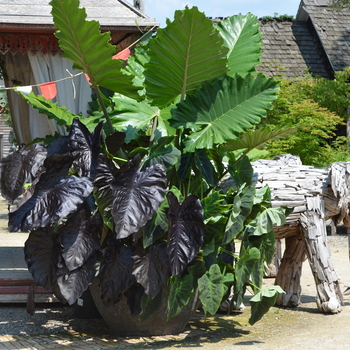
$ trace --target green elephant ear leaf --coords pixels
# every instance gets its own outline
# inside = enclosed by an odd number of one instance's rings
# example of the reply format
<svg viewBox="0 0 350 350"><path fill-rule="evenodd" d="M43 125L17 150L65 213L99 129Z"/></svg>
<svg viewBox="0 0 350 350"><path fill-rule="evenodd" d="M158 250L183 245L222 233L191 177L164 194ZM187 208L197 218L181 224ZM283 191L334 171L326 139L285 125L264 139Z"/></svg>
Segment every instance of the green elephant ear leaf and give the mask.
<svg viewBox="0 0 350 350"><path fill-rule="evenodd" d="M194 293L193 288L193 275L189 274L182 277L178 276L174 276L170 278L170 294L168 300L168 308L167 321L178 314L182 308L186 306L189 302Z"/></svg>
<svg viewBox="0 0 350 350"><path fill-rule="evenodd" d="M198 280L198 285L200 293L199 296L201 302L205 313L209 313L214 316L220 306L223 297L225 293L224 277L223 276L218 265L215 264L210 267L209 271Z"/></svg>
<svg viewBox="0 0 350 350"><path fill-rule="evenodd" d="M267 142L283 138L295 132L298 129L294 127L290 127L276 128L272 129L268 126L262 128L254 130L250 130L249 132L245 133L235 140L229 140L226 145L222 146L222 151L226 152L238 150L243 149L251 150L255 148L259 149L264 147Z"/></svg>
<svg viewBox="0 0 350 350"><path fill-rule="evenodd" d="M153 104L162 107L168 105L180 94L183 99L186 94L192 93L206 81L217 78L225 74L227 70L226 63L227 48L223 46L223 40L218 32L213 26L212 21L199 11L197 7L175 12L175 18L173 22L168 21L166 29L158 29L157 37L150 40L148 53L151 61L145 66L145 84L148 97L153 100Z"/></svg>
<svg viewBox="0 0 350 350"><path fill-rule="evenodd" d="M266 116L266 110L270 109L275 98L278 87L277 83L272 79L267 78L261 74L256 77L249 74L243 78L237 74L232 78L227 76L214 82L206 82L202 88L197 90L194 95L187 96L185 100L177 105L177 109L172 110L173 119L169 121L173 127L196 128L197 130L185 139L185 152L191 152L199 148L211 149L217 144L221 144L233 139L237 139L239 135L260 122L262 118ZM198 131L198 126L202 127Z"/></svg>
<svg viewBox="0 0 350 350"><path fill-rule="evenodd" d="M132 76L124 75L121 70L125 61L112 59L116 52L115 47L109 43L111 39L109 32L101 34L98 21L86 21L86 10L83 8L79 8L79 0L53 0L49 3L52 5L52 14L55 27L59 29L55 34L59 41L59 45L63 52L63 57L73 61L73 69L82 71L87 74L92 85L99 85L120 93L130 96L139 97L137 90L132 83Z"/></svg>
<svg viewBox="0 0 350 350"><path fill-rule="evenodd" d="M279 293L285 293L280 286L270 286L270 287L263 289L251 298L249 302L251 306L251 316L249 319L249 324L252 325L261 319L263 315L267 313L271 306L273 306L276 302Z"/></svg>
<svg viewBox="0 0 350 350"><path fill-rule="evenodd" d="M260 57L262 54L261 45L261 39L263 35L259 30L260 25L257 20L257 17L249 13L245 16L240 14L235 16L229 17L225 20L218 23L217 27L224 40L224 45L229 48L228 59L228 66L229 70L228 75L232 76L236 73L243 75L255 71L255 66L260 64Z"/></svg>

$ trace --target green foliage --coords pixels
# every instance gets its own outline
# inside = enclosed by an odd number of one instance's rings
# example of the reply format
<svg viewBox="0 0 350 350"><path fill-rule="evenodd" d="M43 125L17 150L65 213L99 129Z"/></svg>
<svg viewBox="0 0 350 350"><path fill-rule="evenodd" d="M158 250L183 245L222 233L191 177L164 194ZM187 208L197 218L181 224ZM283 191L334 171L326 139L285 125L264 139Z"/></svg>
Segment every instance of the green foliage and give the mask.
<svg viewBox="0 0 350 350"><path fill-rule="evenodd" d="M120 71L123 65L123 60L115 60L111 58L115 53L115 49L113 45L109 44L110 40L109 32L101 34L99 27L101 25L96 21L86 21L86 10L83 8L79 8L79 0L72 0L68 1L62 0L53 0L49 3L52 5L52 13L56 28L60 28L55 34L59 41L60 48L64 51L63 56L73 61L73 69L82 71L87 74L93 86L99 85L120 93L137 96L136 88L133 85L130 76L124 74Z"/></svg>
<svg viewBox="0 0 350 350"><path fill-rule="evenodd" d="M175 18L173 22L167 21L167 27L164 29L159 29L156 37L150 41L150 48L149 55L150 59L145 72L147 95L152 99L154 104L160 106L165 106L172 102L180 94L182 101L187 94L191 94L206 81L221 77L227 72L226 59L227 50L223 45L223 41L214 28L210 20L195 8L175 12Z"/></svg>
<svg viewBox="0 0 350 350"><path fill-rule="evenodd" d="M198 285L200 293L200 299L202 303L203 309L205 313L209 312L212 316L216 313L222 302L223 297L225 293L224 278L220 270L220 268L217 264L213 264L210 268L208 272L201 277L198 281Z"/></svg>
<svg viewBox="0 0 350 350"><path fill-rule="evenodd" d="M254 67L260 63L260 57L262 53L261 46L261 42L262 34L259 30L259 26L255 16L249 13L246 16L238 15L234 17L230 17L224 21L220 21L217 26L218 29L225 41L224 45L229 48L228 57L228 75L232 76L232 73L238 73L241 75L256 71Z"/></svg>
<svg viewBox="0 0 350 350"><path fill-rule="evenodd" d="M141 170L154 164L167 170L167 187L174 195L168 195L176 204L175 209L164 199L157 211L151 213L151 218L128 243L123 241L125 246L142 240L143 247L148 251L159 252L153 247L164 246L170 232L175 231L181 249L188 249L184 241L206 233L195 242L201 245L182 273L168 278L170 293L168 304L168 319L174 316L188 303L197 287L205 311L215 315L229 288L234 287L237 302L243 300L244 291L251 280L255 283L254 292L260 291L262 265L274 253L272 224L283 224L283 209L270 209L270 192L266 189L257 191L251 184L252 170L247 154L253 149L286 134L282 128L252 132L266 116L276 98L279 85L276 81L256 72L255 68L261 55L261 38L256 17L239 15L230 17L215 27L209 19L195 7L175 12L174 22L168 20L166 28L160 30L147 44L143 42L135 48L135 56L129 58L126 68L111 58L113 54L108 35L99 33L97 22L86 22L85 10L78 9L78 0L52 0L54 23L59 30L56 34L66 57L74 61L74 67L87 73L97 92L97 99L88 126L104 119L115 130L126 132L126 141L119 152L125 160L140 154ZM114 186L107 184L95 192L95 200L104 220L105 228L115 229L114 217L120 213L111 207L120 199L113 196ZM66 119L59 114L65 112L62 108L53 114L54 105L32 95L27 102L40 107L40 111L66 123L72 116L67 111ZM146 319L158 305L158 300L143 297L141 319ZM238 257L226 249L237 238L242 238L242 250ZM221 181L230 174L233 180L233 188L224 191ZM98 85L107 87L111 92L102 94ZM235 260L233 264L224 260L224 253ZM138 274L143 284L148 284L146 276ZM128 189L128 193L137 196L137 189ZM263 310L259 307L254 318L258 318ZM169 226L169 216L176 223ZM114 157L119 166L125 163ZM152 210L146 204L144 210Z"/></svg>
<svg viewBox="0 0 350 350"><path fill-rule="evenodd" d="M261 21L264 22L269 22L274 21L283 22L288 21L292 22L294 20L294 16L285 14L283 15L279 15L278 13L274 13L274 16L265 16L261 18Z"/></svg>
<svg viewBox="0 0 350 350"><path fill-rule="evenodd" d="M282 139L269 142L266 148L268 152L267 158L272 158L279 154L284 154L288 153L299 156L304 164L319 166L326 161L333 162L329 159L325 160L321 150L326 147L331 138L335 136L335 131L338 124L342 123L342 119L314 100L317 80L308 77L294 81L282 80L281 89L278 94L278 98L273 105L273 109L269 111L264 124L271 127L284 128L292 126L298 129L295 133Z"/></svg>
<svg viewBox="0 0 350 350"><path fill-rule="evenodd" d="M263 290L258 293L252 298L251 298L249 302L251 306L254 311L253 315L249 318L249 324L252 325L261 319L261 318L275 303L279 293L286 293L278 286L272 286Z"/></svg>

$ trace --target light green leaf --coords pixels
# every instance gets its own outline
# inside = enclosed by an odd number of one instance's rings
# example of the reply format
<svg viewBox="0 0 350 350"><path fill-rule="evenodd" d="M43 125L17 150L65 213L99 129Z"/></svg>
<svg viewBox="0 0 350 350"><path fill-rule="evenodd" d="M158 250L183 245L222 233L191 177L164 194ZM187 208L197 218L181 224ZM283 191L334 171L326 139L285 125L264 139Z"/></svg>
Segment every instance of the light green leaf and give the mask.
<svg viewBox="0 0 350 350"><path fill-rule="evenodd" d="M124 74L121 71L124 61L111 58L116 54L115 47L109 43L111 39L109 32L103 33L100 32L100 24L96 21L86 21L86 10L83 8L79 8L79 0L53 0L49 3L52 5L52 13L54 24L58 31L54 34L59 40L59 45L63 52L63 57L73 61L73 69L82 71L88 75L92 84L103 86L113 91L137 98L139 97L137 90L132 83L132 77Z"/></svg>
<svg viewBox="0 0 350 350"><path fill-rule="evenodd" d="M127 143L139 136L139 132L149 128L153 120L157 115L159 113L159 109L150 105L146 100L139 102L136 100L120 94L116 94L112 97L112 101L115 103L113 110L110 114L111 121L113 126L116 130L126 132L126 141Z"/></svg>
<svg viewBox="0 0 350 350"><path fill-rule="evenodd" d="M235 140L230 140L222 147L222 151L225 152L233 151L241 149L246 149L251 150L255 148L259 149L264 147L267 142L283 138L295 132L298 129L293 127L283 128L274 128L273 130L267 126L262 128L246 132L237 139Z"/></svg>
<svg viewBox="0 0 350 350"><path fill-rule="evenodd" d="M238 234L243 230L244 226L244 222L251 212L253 207L255 191L255 187L251 186L244 188L244 185L237 194L236 194L230 215L225 228L225 234L223 240L223 246L233 241Z"/></svg>
<svg viewBox="0 0 350 350"><path fill-rule="evenodd" d="M206 81L214 79L224 75L227 70L226 66L227 58L226 59L227 49L223 45L223 40L218 31L214 28L211 20L206 17L203 13L199 12L197 6L190 9L181 10L175 12L175 18L173 22L168 21L166 29L159 29L156 37L151 39L149 43L150 48L148 52L151 61L146 65L145 76L145 84L148 98L153 99L153 104L162 107L170 103L180 94L182 100L186 94L192 93Z"/></svg>
<svg viewBox="0 0 350 350"><path fill-rule="evenodd" d="M245 292L245 286L249 279L254 269L258 264L260 260L261 256L260 252L256 247L245 249L241 246L241 253L236 265L234 275L235 273L234 295L234 299L237 305L241 305L243 301L243 297Z"/></svg>
<svg viewBox="0 0 350 350"><path fill-rule="evenodd" d="M266 204L270 204L271 202L271 191L268 185L264 185L266 186L260 188L256 190L256 193L254 199L254 205L259 204L265 203Z"/></svg>
<svg viewBox="0 0 350 350"><path fill-rule="evenodd" d="M249 320L249 324L252 325L254 324L262 318L264 314L266 314L270 308L272 306L275 304L279 293L285 293L280 286L270 286L269 288L263 289L258 293L251 298L249 302L251 306L251 316Z"/></svg>
<svg viewBox="0 0 350 350"><path fill-rule="evenodd" d="M225 292L224 279L219 267L216 263L210 267L209 271L198 280L198 285L200 294L199 295L200 300L202 303L205 313L209 312L211 315L215 315L221 304Z"/></svg>
<svg viewBox="0 0 350 350"><path fill-rule="evenodd" d="M73 119L80 116L72 114L65 106L60 107L57 103L54 103L50 100L46 99L40 95L36 95L31 91L29 95L18 92L32 107L36 109L41 113L47 115L49 119L54 119L58 125L63 125L69 127L73 123Z"/></svg>
<svg viewBox="0 0 350 350"><path fill-rule="evenodd" d="M286 221L285 211L283 208L279 207L277 208L268 208L261 213L256 219L256 224L257 228L254 232L249 234L252 235L257 236L265 234L273 230L273 226L275 225L280 226L284 225Z"/></svg>
<svg viewBox="0 0 350 350"><path fill-rule="evenodd" d="M225 20L218 23L217 28L225 41L224 45L229 48L228 57L228 61L229 75L232 76L236 73L243 75L255 71L255 66L260 64L260 57L262 54L261 45L261 39L263 35L259 30L260 25L256 17L250 13L246 15L241 15L241 14L229 17Z"/></svg>
<svg viewBox="0 0 350 350"><path fill-rule="evenodd" d="M196 128L201 127L201 130L192 133L185 141L186 146L185 152L193 151L198 148L203 148L210 149L215 145L224 143L230 140L236 139L239 135L260 122L262 117L266 117L266 110L270 109L273 101L276 99L277 86L275 80L266 78L262 73L255 77L249 74L244 78L237 75L234 78L226 77L222 79L218 79L214 82L208 82L192 96L187 96L185 101L181 102L177 105L177 109L172 110L173 119L169 121L173 127Z"/></svg>

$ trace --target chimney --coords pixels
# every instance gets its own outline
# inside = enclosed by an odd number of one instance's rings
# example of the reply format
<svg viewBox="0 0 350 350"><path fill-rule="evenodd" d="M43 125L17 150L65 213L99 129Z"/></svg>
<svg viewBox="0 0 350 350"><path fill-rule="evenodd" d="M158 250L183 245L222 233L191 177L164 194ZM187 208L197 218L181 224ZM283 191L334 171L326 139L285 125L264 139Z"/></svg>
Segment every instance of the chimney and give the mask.
<svg viewBox="0 0 350 350"><path fill-rule="evenodd" d="M134 0L134 7L140 11L141 13L145 13L145 0Z"/></svg>

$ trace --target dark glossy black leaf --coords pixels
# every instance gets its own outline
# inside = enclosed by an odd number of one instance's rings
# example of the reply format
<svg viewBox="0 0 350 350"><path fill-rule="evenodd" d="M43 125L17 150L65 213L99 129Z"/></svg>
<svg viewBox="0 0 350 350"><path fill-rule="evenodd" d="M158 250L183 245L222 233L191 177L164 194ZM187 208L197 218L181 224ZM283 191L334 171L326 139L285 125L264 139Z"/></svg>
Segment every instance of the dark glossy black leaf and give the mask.
<svg viewBox="0 0 350 350"><path fill-rule="evenodd" d="M80 122L78 118L74 118L74 119L69 136L70 140L69 141L72 153L75 158L74 164L78 172L79 176L87 177L93 179L95 175L96 164L98 157L101 152L100 145L101 136L103 123L101 122L97 125L93 133L90 133L86 126Z"/></svg>
<svg viewBox="0 0 350 350"><path fill-rule="evenodd" d="M200 170L201 174L208 184L212 186L216 186L218 182L218 176L216 172L215 173L215 169L207 155L205 149L197 149L195 152L194 157L196 166L198 170Z"/></svg>
<svg viewBox="0 0 350 350"><path fill-rule="evenodd" d="M87 178L79 178L75 176L67 176L59 178L51 178L47 181L39 181L35 188L34 194L19 208L16 207L9 215L9 227L10 231L25 231L39 227L44 227L61 219L74 212L84 200L92 191L93 187L91 181ZM50 176L50 174L46 173L42 175Z"/></svg>
<svg viewBox="0 0 350 350"><path fill-rule="evenodd" d="M96 255L90 258L83 266L73 271L69 272L68 269L64 267L58 271L57 281L60 291L65 299L67 300L70 305L74 304L78 298L79 298L92 282L96 272L94 265L96 261Z"/></svg>
<svg viewBox="0 0 350 350"><path fill-rule="evenodd" d="M69 137L67 136L62 136L52 141L47 147L47 157L54 155L65 154L69 152L70 152L69 139Z"/></svg>
<svg viewBox="0 0 350 350"><path fill-rule="evenodd" d="M132 273L134 261L132 257L132 248L118 244L116 243L107 247L104 252L104 256L100 268L99 276L102 294L104 299L111 299L116 294L122 293L125 290L136 280Z"/></svg>
<svg viewBox="0 0 350 350"><path fill-rule="evenodd" d="M141 284L135 283L124 293L124 295L127 299L127 303L129 307L132 316L134 317L140 314L142 310L141 305L141 301L144 294L144 289Z"/></svg>
<svg viewBox="0 0 350 350"><path fill-rule="evenodd" d="M114 221L111 213L113 201L114 199L111 185L115 178L114 175L116 174L117 170L112 162L103 155L101 154L98 159L96 170L96 175L94 181L94 196L98 207L103 217L104 223L112 230L114 230Z"/></svg>
<svg viewBox="0 0 350 350"><path fill-rule="evenodd" d="M120 132L116 131L111 135L107 136L105 142L107 146L108 152L112 154L116 154L116 153L124 144L124 142L126 135L124 132Z"/></svg>
<svg viewBox="0 0 350 350"><path fill-rule="evenodd" d="M154 213L160 206L164 199L166 180L166 174L163 166L159 165L152 166L147 168L143 171L139 171L139 160L135 159L128 164L128 169L120 174L112 185L113 193L115 197L112 206L112 215L114 219L116 236L118 238L124 238L137 231L146 224L147 221L151 219Z"/></svg>
<svg viewBox="0 0 350 350"><path fill-rule="evenodd" d="M180 274L195 257L202 246L204 238L205 228L203 221L203 209L197 196L193 195L188 196L181 206L176 197L172 192L168 192L167 196L169 203L169 212L168 216L169 220L169 236L167 249L169 257L171 270L173 276Z"/></svg>
<svg viewBox="0 0 350 350"><path fill-rule="evenodd" d="M69 271L72 271L80 267L92 256L96 254L100 247L98 238L102 229L102 219L99 212L90 218L86 218L85 210L84 209L77 212L71 217L67 221L64 226L60 227L61 236L62 254L65 264Z"/></svg>
<svg viewBox="0 0 350 350"><path fill-rule="evenodd" d="M52 288L55 283L56 275L58 268L58 262L60 250L60 246L58 240L59 236L51 226L47 228L41 228L30 232L30 234L25 244L24 250L25 256L25 260L27 264L29 272L31 273L35 281L48 290Z"/></svg>
<svg viewBox="0 0 350 350"><path fill-rule="evenodd" d="M136 277L136 281L143 286L147 295L154 299L161 289L166 283L170 274L168 255L167 255L165 242L157 242L146 250L139 249L135 252L133 257L134 261L134 268L133 273Z"/></svg>
<svg viewBox="0 0 350 350"><path fill-rule="evenodd" d="M0 175L1 177L1 195L12 204L15 199L25 192L24 185L26 183L31 183L40 172L47 154L45 147L40 144L36 144L32 151L26 150L26 146L22 144L19 149L3 158L0 163L1 169Z"/></svg>

